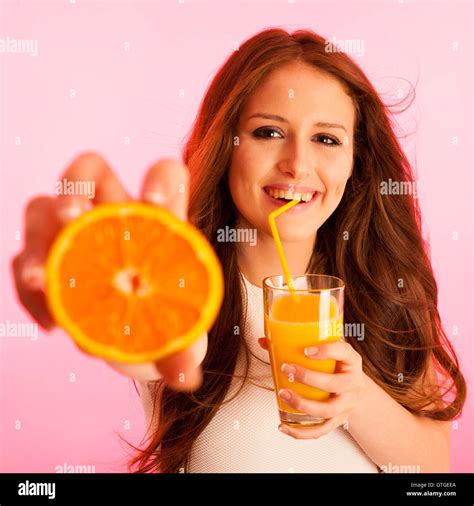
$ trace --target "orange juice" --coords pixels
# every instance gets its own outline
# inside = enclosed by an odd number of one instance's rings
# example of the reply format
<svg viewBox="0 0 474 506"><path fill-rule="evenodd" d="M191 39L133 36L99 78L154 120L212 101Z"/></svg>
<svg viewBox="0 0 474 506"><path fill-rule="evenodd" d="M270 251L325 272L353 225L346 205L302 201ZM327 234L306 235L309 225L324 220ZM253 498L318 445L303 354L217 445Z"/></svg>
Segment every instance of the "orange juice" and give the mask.
<svg viewBox="0 0 474 506"><path fill-rule="evenodd" d="M269 350L272 368L273 379L275 384L278 404L280 412L300 413L287 405L278 395L278 391L282 388L290 388L305 398L316 400L325 400L329 398L329 393L317 388L293 380L281 371L281 364L286 363L294 363L313 370L334 373L335 367L335 360L317 360L306 357L304 353L305 347L316 346L320 343L341 340L343 335L343 311L339 310L336 298L326 291L318 293L295 293L291 295L282 295L274 297L269 310L265 311L265 334L269 341Z"/></svg>

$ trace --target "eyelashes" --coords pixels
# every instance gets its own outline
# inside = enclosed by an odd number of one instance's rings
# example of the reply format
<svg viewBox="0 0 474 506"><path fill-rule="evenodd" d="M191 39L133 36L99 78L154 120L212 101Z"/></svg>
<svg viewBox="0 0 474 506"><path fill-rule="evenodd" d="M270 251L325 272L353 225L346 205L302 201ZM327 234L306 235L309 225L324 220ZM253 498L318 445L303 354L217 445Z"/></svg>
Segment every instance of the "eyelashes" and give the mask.
<svg viewBox="0 0 474 506"><path fill-rule="evenodd" d="M252 132L252 136L256 138L264 140L277 139L283 138L279 130L269 127L262 127ZM343 143L338 139L332 135L324 134L318 134L313 137L319 140L317 141L329 147L333 147L341 145ZM269 136L265 134L270 133L278 134L278 136Z"/></svg>

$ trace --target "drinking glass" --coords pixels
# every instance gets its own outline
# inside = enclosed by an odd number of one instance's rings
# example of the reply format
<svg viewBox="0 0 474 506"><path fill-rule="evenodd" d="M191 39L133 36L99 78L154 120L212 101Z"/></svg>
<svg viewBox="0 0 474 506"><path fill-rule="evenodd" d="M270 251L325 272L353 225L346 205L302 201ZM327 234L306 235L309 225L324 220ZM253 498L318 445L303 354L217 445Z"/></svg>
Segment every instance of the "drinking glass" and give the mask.
<svg viewBox="0 0 474 506"><path fill-rule="evenodd" d="M277 395L281 388L290 388L307 399L320 400L327 400L331 394L322 390L296 381L281 371L282 363L293 363L315 371L334 373L336 361L331 359L320 360L308 358L304 353L304 349L325 342L338 341L343 339L343 322L344 282L337 277L314 274L291 276L293 290L290 290L283 275L270 276L263 280L264 313L264 328L268 343L273 378L281 422L297 426L309 426L323 423L324 419L314 417L291 408Z"/></svg>

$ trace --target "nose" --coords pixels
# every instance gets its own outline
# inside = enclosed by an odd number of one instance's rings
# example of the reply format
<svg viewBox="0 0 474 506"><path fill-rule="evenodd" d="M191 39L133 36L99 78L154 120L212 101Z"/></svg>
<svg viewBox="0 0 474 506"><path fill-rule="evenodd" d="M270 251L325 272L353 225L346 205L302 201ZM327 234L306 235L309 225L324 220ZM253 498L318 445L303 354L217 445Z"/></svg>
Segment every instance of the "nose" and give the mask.
<svg viewBox="0 0 474 506"><path fill-rule="evenodd" d="M314 168L315 161L311 160L310 147L307 143L307 140L299 139L295 137L293 139L289 139L281 160L279 164L279 170L284 173L292 176L296 179L302 179L306 176L310 175Z"/></svg>

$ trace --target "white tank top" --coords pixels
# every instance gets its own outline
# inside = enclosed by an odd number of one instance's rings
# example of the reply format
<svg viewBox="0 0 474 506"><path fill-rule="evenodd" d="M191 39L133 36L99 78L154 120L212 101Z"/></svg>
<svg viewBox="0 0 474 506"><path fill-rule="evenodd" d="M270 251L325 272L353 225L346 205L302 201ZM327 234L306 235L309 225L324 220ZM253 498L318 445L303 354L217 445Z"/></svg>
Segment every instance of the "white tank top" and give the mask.
<svg viewBox="0 0 474 506"><path fill-rule="evenodd" d="M264 336L263 323L263 290L244 278L248 301L245 321L244 336L250 351L249 378L241 391L236 398L222 405L213 418L193 444L189 462L189 472L207 473L212 472L269 473L379 473L377 466L361 449L346 429L340 427L319 439L307 440L297 440L278 431L279 420L276 396L273 385L268 353L259 346L257 339ZM237 364L235 374L225 400L232 397L241 385L245 364L245 352L242 348ZM144 391L142 397L148 424L151 411L149 396Z"/></svg>

